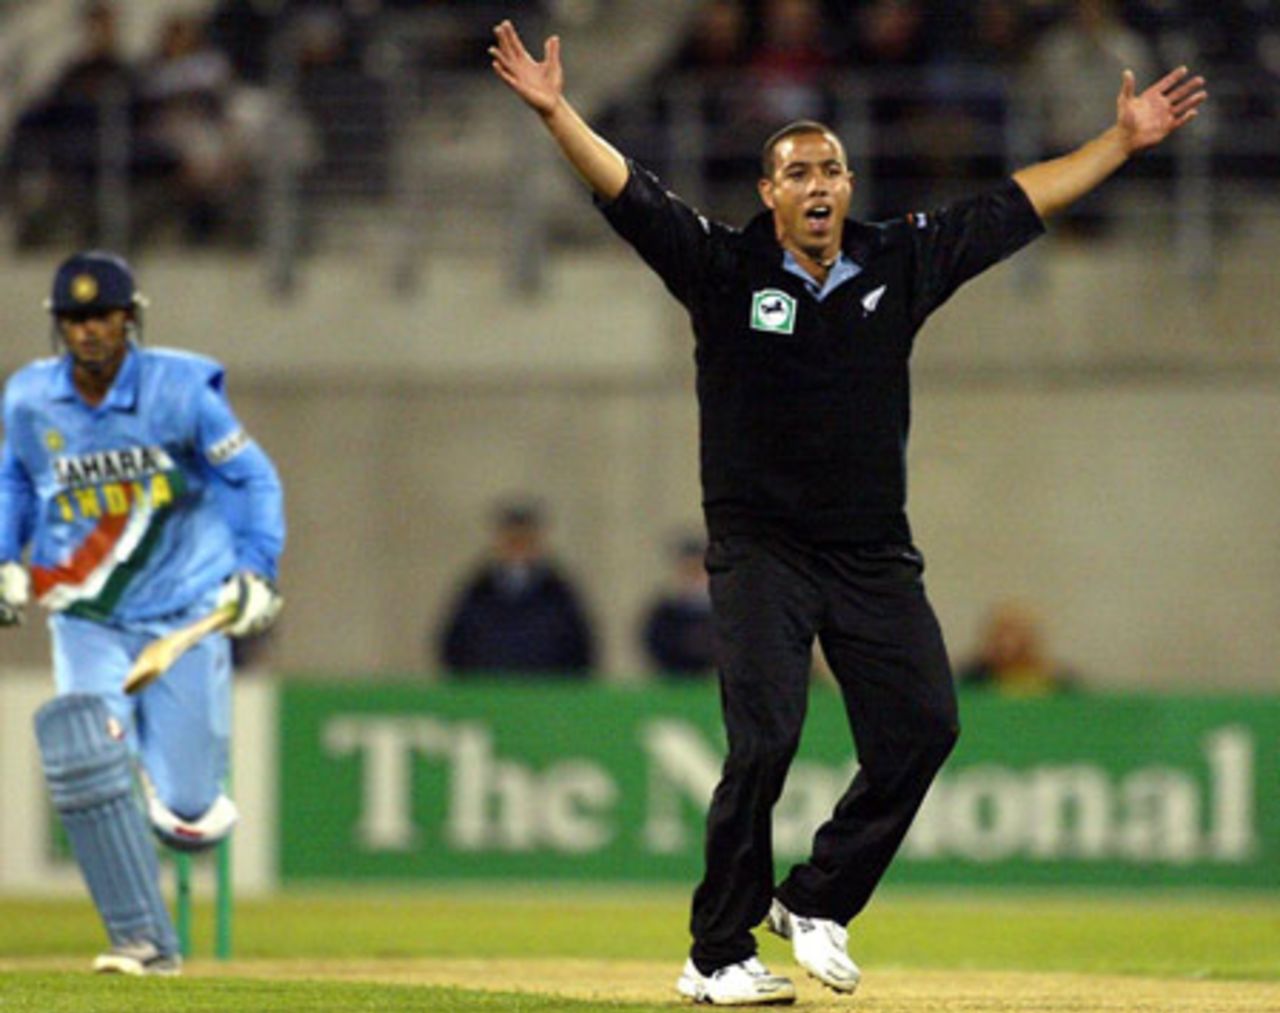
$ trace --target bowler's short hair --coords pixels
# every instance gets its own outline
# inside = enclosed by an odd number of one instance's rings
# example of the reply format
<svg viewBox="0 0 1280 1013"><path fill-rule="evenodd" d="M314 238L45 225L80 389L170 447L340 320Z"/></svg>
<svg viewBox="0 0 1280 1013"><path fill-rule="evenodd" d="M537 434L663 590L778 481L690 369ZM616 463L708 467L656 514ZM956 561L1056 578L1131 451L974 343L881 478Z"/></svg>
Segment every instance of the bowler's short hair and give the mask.
<svg viewBox="0 0 1280 1013"><path fill-rule="evenodd" d="M819 121L807 119L800 119L787 124L772 134L764 143L761 153L761 170L763 178L771 178L776 167L774 157L777 146L784 140L794 136L810 134L821 134L830 138L836 146L842 160L847 164L847 157L842 142L833 130Z"/></svg>

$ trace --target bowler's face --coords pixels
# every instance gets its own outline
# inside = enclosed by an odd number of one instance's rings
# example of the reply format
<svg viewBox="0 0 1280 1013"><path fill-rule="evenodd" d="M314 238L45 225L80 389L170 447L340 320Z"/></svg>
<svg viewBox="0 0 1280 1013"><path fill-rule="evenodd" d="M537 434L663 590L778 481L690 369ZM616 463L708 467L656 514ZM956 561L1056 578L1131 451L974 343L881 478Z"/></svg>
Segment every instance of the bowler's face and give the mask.
<svg viewBox="0 0 1280 1013"><path fill-rule="evenodd" d="M853 179L839 142L828 134L814 132L786 137L774 147L772 175L760 181L759 190L763 203L772 210L778 240L784 248L801 251L810 257L825 261L838 255L844 222L852 197Z"/></svg>

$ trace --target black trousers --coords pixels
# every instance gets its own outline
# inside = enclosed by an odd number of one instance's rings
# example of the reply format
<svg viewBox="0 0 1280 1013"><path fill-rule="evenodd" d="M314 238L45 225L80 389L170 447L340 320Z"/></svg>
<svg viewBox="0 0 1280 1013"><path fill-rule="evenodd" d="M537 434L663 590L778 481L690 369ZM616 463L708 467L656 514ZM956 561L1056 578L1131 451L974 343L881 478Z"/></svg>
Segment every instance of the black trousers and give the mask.
<svg viewBox="0 0 1280 1013"><path fill-rule="evenodd" d="M813 546L778 536L735 536L713 539L707 553L728 753L707 819L704 879L694 893L692 909L693 961L705 973L756 953L752 929L765 918L774 892L771 817L800 739L807 706L813 641L816 637L840 687L859 762L859 771L827 822L817 830L810 859L794 867L775 892L791 911L846 923L864 907L895 854L934 777L954 745L959 732L956 695L940 627L924 592L922 556L910 545Z"/></svg>

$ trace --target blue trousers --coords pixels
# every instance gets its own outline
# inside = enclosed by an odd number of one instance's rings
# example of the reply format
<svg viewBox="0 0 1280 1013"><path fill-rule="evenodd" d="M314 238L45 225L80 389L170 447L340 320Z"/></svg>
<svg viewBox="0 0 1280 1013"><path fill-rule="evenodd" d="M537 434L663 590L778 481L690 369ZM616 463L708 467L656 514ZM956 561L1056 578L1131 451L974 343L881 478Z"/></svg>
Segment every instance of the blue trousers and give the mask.
<svg viewBox="0 0 1280 1013"><path fill-rule="evenodd" d="M183 655L168 672L137 695L125 696L122 686L135 657L151 640L200 617L208 609L201 606L161 624L153 623L122 628L60 614L50 617L55 682L59 695L75 692L97 694L126 731L131 751L138 757L165 806L183 818L194 819L203 814L219 795L227 772L231 714L231 666L229 641L220 634L208 636Z"/></svg>

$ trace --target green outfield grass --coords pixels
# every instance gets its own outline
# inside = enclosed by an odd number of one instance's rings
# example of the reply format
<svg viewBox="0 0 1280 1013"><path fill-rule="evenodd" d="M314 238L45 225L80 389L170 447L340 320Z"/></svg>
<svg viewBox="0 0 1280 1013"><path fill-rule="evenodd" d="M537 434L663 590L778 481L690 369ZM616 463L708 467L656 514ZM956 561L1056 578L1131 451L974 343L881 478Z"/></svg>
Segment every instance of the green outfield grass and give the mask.
<svg viewBox="0 0 1280 1013"><path fill-rule="evenodd" d="M1280 981L1280 899L1053 896L946 896L891 893L882 897L853 927L851 948L864 968L969 969ZM663 962L673 979L687 947L685 895L674 891L599 892L551 887L500 891L471 889L375 894L342 891L286 896L269 901L242 901L236 909L234 958L237 962L310 960L318 969L340 963L445 958L577 959ZM118 981L77 973L51 973L36 957L87 961L102 945L101 931L86 901L0 901L0 1010L176 1010L560 1010L573 1011L670 1009L665 1005L589 1003L530 994L502 995L436 987L337 981L254 980L194 975L175 981ZM197 959L210 968L211 913L205 905L196 906ZM786 945L761 934L764 959L786 961Z"/></svg>
<svg viewBox="0 0 1280 1013"><path fill-rule="evenodd" d="M669 1013L670 1005L579 1002L554 996L496 992L488 993L449 988L333 982L196 979L124 981L50 974L22 974L0 975L0 1009L25 1013L234 1013L255 1013L259 1011L341 1011L347 1013L396 1013L403 1010L427 1013L602 1013L613 1010L629 1013Z"/></svg>

